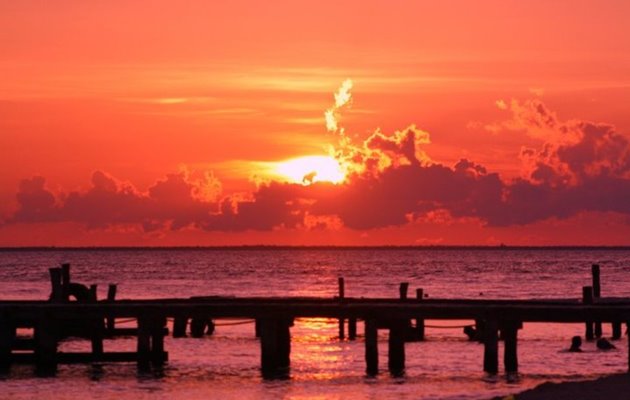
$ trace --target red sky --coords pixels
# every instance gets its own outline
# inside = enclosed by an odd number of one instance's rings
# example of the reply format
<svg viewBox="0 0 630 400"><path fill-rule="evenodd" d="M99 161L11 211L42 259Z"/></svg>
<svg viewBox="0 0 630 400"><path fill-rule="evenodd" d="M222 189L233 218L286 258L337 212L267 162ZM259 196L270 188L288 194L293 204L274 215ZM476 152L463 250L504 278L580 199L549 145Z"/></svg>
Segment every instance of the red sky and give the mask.
<svg viewBox="0 0 630 400"><path fill-rule="evenodd" d="M316 1L188 1L0 1L0 245L150 245L313 244L347 245L414 244L630 244L630 34L627 22L630 8L628 1ZM320 163L286 164L282 174L274 170L285 160L314 155L334 157L345 175L343 182L329 183ZM348 78L352 83L349 102L336 110L334 95ZM331 110L339 128L328 132L323 112ZM315 180L300 180L296 164Z"/></svg>

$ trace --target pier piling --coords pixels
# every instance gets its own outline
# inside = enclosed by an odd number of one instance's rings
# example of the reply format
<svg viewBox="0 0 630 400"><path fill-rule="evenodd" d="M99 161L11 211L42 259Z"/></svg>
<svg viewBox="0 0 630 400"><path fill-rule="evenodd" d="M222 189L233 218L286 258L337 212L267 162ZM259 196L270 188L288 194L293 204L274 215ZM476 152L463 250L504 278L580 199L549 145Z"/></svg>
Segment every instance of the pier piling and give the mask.
<svg viewBox="0 0 630 400"><path fill-rule="evenodd" d="M517 339L518 330L520 327L520 323L512 321L504 322L501 330L504 341L504 366L506 374L518 372Z"/></svg>
<svg viewBox="0 0 630 400"><path fill-rule="evenodd" d="M9 317L4 316L0 316L0 373L6 373L10 367L11 361L11 356L12 346L16 335L16 331L15 327Z"/></svg>
<svg viewBox="0 0 630 400"><path fill-rule="evenodd" d="M621 338L622 334L622 329L621 322L613 322L612 325L612 334L611 339L615 340L619 340Z"/></svg>
<svg viewBox="0 0 630 400"><path fill-rule="evenodd" d="M357 318L349 318L348 321L348 336L349 340L356 340L357 334Z"/></svg>
<svg viewBox="0 0 630 400"><path fill-rule="evenodd" d="M188 323L188 318L186 317L175 317L173 323L173 338L181 338L186 337L186 331Z"/></svg>
<svg viewBox="0 0 630 400"><path fill-rule="evenodd" d="M151 351L151 335L150 320L146 318L138 318L137 322L138 326L137 341L137 365L139 370L146 370L150 369Z"/></svg>
<svg viewBox="0 0 630 400"><path fill-rule="evenodd" d="M484 371L490 374L494 374L498 373L498 328L497 321L493 319L486 320L484 334L484 358L483 362L484 366Z"/></svg>
<svg viewBox="0 0 630 400"><path fill-rule="evenodd" d="M396 320L391 322L388 341L388 368L391 375L396 377L404 375L405 367L405 339L406 329L408 326L408 320Z"/></svg>
<svg viewBox="0 0 630 400"><path fill-rule="evenodd" d="M590 286L585 286L581 289L583 294L582 299L583 304L588 305L593 304L593 288ZM594 336L593 323L592 321L585 321L585 338L590 341L594 340Z"/></svg>
<svg viewBox="0 0 630 400"><path fill-rule="evenodd" d="M374 376L378 374L378 333L376 320L372 319L366 319L364 324L365 330L365 349L366 371L367 376Z"/></svg>
<svg viewBox="0 0 630 400"><path fill-rule="evenodd" d="M109 284L108 286L107 299L108 302L112 303L115 301L117 290L117 285L115 284ZM115 318L112 316L108 316L106 320L106 326L108 334L113 335L115 331Z"/></svg>
<svg viewBox="0 0 630 400"><path fill-rule="evenodd" d="M418 317L416 320L415 331L416 329L417 340L421 341L425 340L425 322L423 318ZM423 297L423 290L422 288L418 288L417 290L416 288L416 298L418 301L422 301Z"/></svg>
<svg viewBox="0 0 630 400"><path fill-rule="evenodd" d="M261 364L261 371L264 379L286 378L288 376L290 364L290 328L292 321L282 318L264 318L260 320Z"/></svg>
<svg viewBox="0 0 630 400"><path fill-rule="evenodd" d="M345 281L343 277L339 277L338 280L338 297L340 302L343 302L345 297ZM338 322L339 328L339 339L342 340L345 338L345 329L344 325L345 323L345 319L340 317Z"/></svg>
<svg viewBox="0 0 630 400"><path fill-rule="evenodd" d="M601 296L600 268L599 264L592 264L592 276L593 298L598 300ZM594 337L598 338L602 337L602 324L599 320L594 323Z"/></svg>
<svg viewBox="0 0 630 400"><path fill-rule="evenodd" d="M35 356L36 370L39 375L48 376L56 374L57 362L57 339L55 322L48 318L41 318L38 322L35 328Z"/></svg>

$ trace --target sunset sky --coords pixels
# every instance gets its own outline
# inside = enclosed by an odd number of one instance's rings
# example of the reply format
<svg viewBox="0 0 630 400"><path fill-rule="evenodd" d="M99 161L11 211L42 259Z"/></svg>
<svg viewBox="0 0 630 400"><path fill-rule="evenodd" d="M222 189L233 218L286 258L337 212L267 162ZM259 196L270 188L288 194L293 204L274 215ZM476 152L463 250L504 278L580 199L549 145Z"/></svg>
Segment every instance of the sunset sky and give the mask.
<svg viewBox="0 0 630 400"><path fill-rule="evenodd" d="M0 246L201 245L279 244L286 245L630 245L630 3L626 1L185 1L0 1Z"/></svg>

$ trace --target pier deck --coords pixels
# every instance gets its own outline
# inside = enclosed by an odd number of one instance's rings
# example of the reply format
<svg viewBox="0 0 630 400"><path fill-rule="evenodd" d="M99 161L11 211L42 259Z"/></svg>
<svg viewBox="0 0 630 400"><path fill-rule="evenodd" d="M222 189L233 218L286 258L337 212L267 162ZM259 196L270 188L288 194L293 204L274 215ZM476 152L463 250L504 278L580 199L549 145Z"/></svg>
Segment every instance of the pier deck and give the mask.
<svg viewBox="0 0 630 400"><path fill-rule="evenodd" d="M75 302L23 301L0 301L0 359L5 367L14 362L32 362L44 370L54 369L57 363L69 362L118 361L137 361L140 368L163 363L168 358L163 345L167 318L178 320L214 320L224 318L239 318L256 319L261 343L261 365L264 377L273 377L286 372L290 364L290 328L295 318L321 317L352 321L365 320L366 371L370 374L378 373L377 329L389 329L388 370L395 375L404 373L406 332L411 326L410 320L466 320L483 321L484 371L491 373L498 373L498 355L499 331L504 341L504 366L507 373L517 372L517 333L523 322L580 323L608 322L619 325L630 323L630 299L596 298L586 303L582 299L536 300L408 299L362 298L322 298L300 297L272 298L248 297L198 297L186 299L124 300L85 303ZM55 331L67 324L80 321L89 326L102 327L105 319L132 318L137 320L137 351L128 353L104 353L102 347L102 335L96 327L92 353L72 354L57 353L58 336ZM15 330L21 327L31 327L35 329L33 354L14 352Z"/></svg>

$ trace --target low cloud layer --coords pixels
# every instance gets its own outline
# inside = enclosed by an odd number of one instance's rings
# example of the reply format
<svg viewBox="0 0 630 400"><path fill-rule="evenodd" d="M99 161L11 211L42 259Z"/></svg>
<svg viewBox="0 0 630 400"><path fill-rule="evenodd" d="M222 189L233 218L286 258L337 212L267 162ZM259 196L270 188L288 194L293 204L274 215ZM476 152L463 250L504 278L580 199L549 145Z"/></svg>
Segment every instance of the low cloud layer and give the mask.
<svg viewBox="0 0 630 400"><path fill-rule="evenodd" d="M522 177L508 181L471 160L463 159L451 166L432 161L425 151L430 135L414 126L389 134L377 131L358 146L346 141L334 149L335 156L348 166L348 177L342 185L320 182L309 185L274 182L262 184L249 194L220 194L220 183L210 175L194 179L184 172L168 175L144 192L101 171L94 172L89 189L56 193L47 188L45 178L37 176L21 181L16 197L19 209L4 219L4 224L53 222L77 222L92 230L131 225L146 232L191 229L214 231L267 231L280 228L297 229L337 229L342 226L359 230L405 225L437 215L453 218L473 218L488 226L505 226L524 225L552 218L565 219L583 212L616 212L630 216L630 142L610 125L574 120L562 121L539 100L500 104L510 114L509 118L495 125L505 134L515 130L522 131L539 140L540 147L521 149Z"/></svg>

